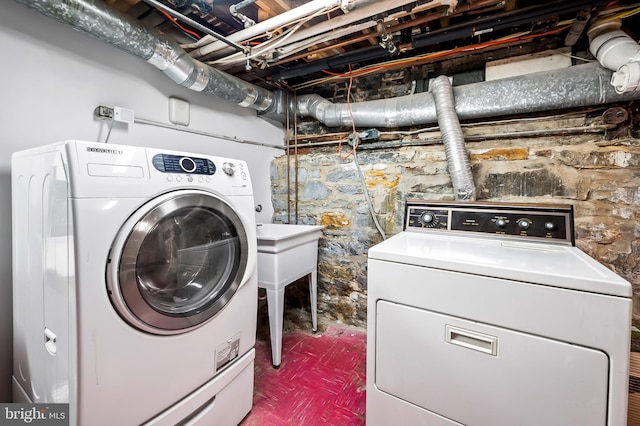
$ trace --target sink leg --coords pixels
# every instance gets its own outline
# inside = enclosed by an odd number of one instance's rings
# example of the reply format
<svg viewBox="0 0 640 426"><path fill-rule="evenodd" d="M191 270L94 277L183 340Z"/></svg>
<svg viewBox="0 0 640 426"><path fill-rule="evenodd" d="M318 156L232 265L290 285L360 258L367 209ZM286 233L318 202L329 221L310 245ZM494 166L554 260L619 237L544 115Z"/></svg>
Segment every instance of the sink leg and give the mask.
<svg viewBox="0 0 640 426"><path fill-rule="evenodd" d="M313 270L309 275L309 286L311 307L312 325L312 331L315 332L317 331L317 270Z"/></svg>
<svg viewBox="0 0 640 426"><path fill-rule="evenodd" d="M284 288L273 290L267 289L267 298L270 334L271 345L272 349L272 363L275 368L279 367L281 363L282 341L283 322L284 298Z"/></svg>

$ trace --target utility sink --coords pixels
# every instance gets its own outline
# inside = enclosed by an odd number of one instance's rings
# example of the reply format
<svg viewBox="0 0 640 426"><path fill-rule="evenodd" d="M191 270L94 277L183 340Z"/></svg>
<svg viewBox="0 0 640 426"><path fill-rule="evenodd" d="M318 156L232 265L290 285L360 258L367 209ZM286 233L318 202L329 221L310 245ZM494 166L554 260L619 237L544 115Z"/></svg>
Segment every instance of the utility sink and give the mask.
<svg viewBox="0 0 640 426"><path fill-rule="evenodd" d="M258 287L266 288L272 351L272 362L274 367L279 367L281 362L281 348L284 301L284 291L286 286L303 277L308 276L311 304L312 327L313 331L317 331L317 264L318 240L322 233L323 226L309 225L275 224L257 224L258 271Z"/></svg>
<svg viewBox="0 0 640 426"><path fill-rule="evenodd" d="M313 225L271 224L257 224L258 271L258 280L261 287L269 289L276 289L284 286L308 274L317 269L317 243L324 227Z"/></svg>

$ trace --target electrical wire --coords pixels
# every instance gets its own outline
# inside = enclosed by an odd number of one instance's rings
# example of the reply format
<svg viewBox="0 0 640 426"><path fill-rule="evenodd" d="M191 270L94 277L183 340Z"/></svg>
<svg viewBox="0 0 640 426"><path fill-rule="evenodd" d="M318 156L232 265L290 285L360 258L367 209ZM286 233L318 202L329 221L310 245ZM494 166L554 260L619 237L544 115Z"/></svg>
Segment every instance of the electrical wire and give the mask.
<svg viewBox="0 0 640 426"><path fill-rule="evenodd" d="M307 88L337 80L346 78L363 76L387 70L401 66L408 66L428 60L439 59L455 54L465 52L473 52L479 50L511 43L529 40L559 33L570 27L573 20L561 22L562 25L551 30L541 33L524 32L516 35L511 35L494 40L473 45L467 46L419 55L409 58L404 58L390 61L383 63L363 67L355 71L351 71L348 73L338 73L327 70L321 72L332 76L318 79L298 85L294 86L297 89ZM640 8L625 12L627 17L640 12Z"/></svg>
<svg viewBox="0 0 640 426"><path fill-rule="evenodd" d="M230 64L242 62L261 56L266 52L275 48L284 42L300 28L306 21L299 23L283 36L272 39L257 45L256 48L261 47L266 44L270 44L268 47L249 55L245 55L235 54L229 57L209 62L209 64L218 65ZM312 15L309 19L313 19ZM254 43L250 41L246 43Z"/></svg>
<svg viewBox="0 0 640 426"><path fill-rule="evenodd" d="M350 103L352 85L353 81L353 77L349 77L349 84L347 92L347 107L352 125L352 127L354 138L353 147L351 151L345 156L342 155L341 142L338 146L338 152L341 160L345 160L349 158L353 154L355 153L360 141L359 135L356 130L355 124L352 113L351 102ZM351 73L351 66L349 63L349 69Z"/></svg>
<svg viewBox="0 0 640 426"><path fill-rule="evenodd" d="M574 20L566 20L557 24L557 28L541 33L526 32L500 38L495 40L473 45L419 55L411 58L405 58L365 67L363 67L356 71L351 71L348 73L337 73L326 70L321 71L331 76L332 78L319 79L302 85L296 86L296 89L308 87L341 78L346 78L362 76L383 71L398 66L407 66L425 60L441 58L445 56L462 52L469 52L519 41L524 41L546 36L556 34L565 30L572 24ZM636 3L633 9L617 13L598 20L600 22L626 18L640 13L640 8Z"/></svg>
<svg viewBox="0 0 640 426"><path fill-rule="evenodd" d="M382 237L383 240L386 240L386 235L379 222L371 201L366 184L366 182L357 157L357 149L359 145L360 139L356 129L352 114L350 101L353 78L351 77L349 82L349 86L347 92L347 107L351 120L354 139L354 144L352 150L345 156L343 156L341 146L343 141L341 138L338 147L338 154L341 160L346 160L352 155L356 166L367 205L371 216L378 231ZM351 72L351 66L349 63L349 68Z"/></svg>
<svg viewBox="0 0 640 426"><path fill-rule="evenodd" d="M159 9L155 9L164 15L171 22L177 27L187 34L190 35L198 40L202 38L199 34L182 26L177 20L168 13L163 10Z"/></svg>
<svg viewBox="0 0 640 426"><path fill-rule="evenodd" d="M375 212L367 189L366 184L363 173L360 167L359 162L356 151L354 149L354 161L356 165L365 197L369 210L371 216L377 229L381 236L383 240L387 239L386 235L379 222L377 216Z"/></svg>
<svg viewBox="0 0 640 426"><path fill-rule="evenodd" d="M511 36L505 37L491 41L447 50L420 55L410 58L406 58L395 60L369 67L364 67L354 72L344 73L336 73L325 70L322 71L332 76L337 77L348 78L354 76L362 76L401 65L409 65L423 60L439 58L445 56L456 53L473 51L518 41L524 41L540 37L556 34L566 29L570 25L566 25L541 33L523 33L523 35Z"/></svg>
<svg viewBox="0 0 640 426"><path fill-rule="evenodd" d="M622 12L615 13L611 15L596 19L596 22L606 22L619 19L623 19L637 14L640 13L640 7L638 7L638 3L630 7L634 7L633 9L624 11Z"/></svg>
<svg viewBox="0 0 640 426"><path fill-rule="evenodd" d="M114 118L112 115L110 122L108 130L104 143L107 144L109 140L112 129L114 125Z"/></svg>
<svg viewBox="0 0 640 426"><path fill-rule="evenodd" d="M417 60L438 58L442 54L453 54L469 48L467 47L426 54L426 55L417 56L412 59L407 59L380 64L373 66L361 68L362 73L356 75L364 75L381 71L396 64L397 65ZM566 26L573 24L576 19L570 19L556 23L556 27L562 27L548 32L536 34L529 32L521 33L518 35L512 35L501 38L487 44L483 43L477 45L476 50L495 45L494 43L499 42L498 44L508 43L514 41L521 41L516 38L529 34L532 35L521 39L526 40L530 37L539 37L549 35L566 29ZM620 7L615 10L613 15L604 17L607 12L607 10L600 13L601 18L597 19L600 22L626 18L640 13L640 3L638 3L624 7ZM296 86L297 90L326 82L336 80L332 79L322 79L316 80L307 84ZM328 70L323 70L323 72L334 77L341 77L346 78L346 75L341 73L334 73ZM624 10L619 13L618 10Z"/></svg>

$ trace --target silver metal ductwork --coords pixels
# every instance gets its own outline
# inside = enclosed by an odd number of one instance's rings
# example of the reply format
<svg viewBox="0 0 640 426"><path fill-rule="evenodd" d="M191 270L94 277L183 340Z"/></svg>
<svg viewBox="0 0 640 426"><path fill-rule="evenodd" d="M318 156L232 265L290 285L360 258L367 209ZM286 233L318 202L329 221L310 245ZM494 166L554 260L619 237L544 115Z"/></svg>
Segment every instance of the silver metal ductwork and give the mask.
<svg viewBox="0 0 640 426"><path fill-rule="evenodd" d="M276 97L273 92L256 86L206 65L190 57L177 43L146 27L129 17L113 9L104 2L97 0L15 0L39 11L43 14L66 24L77 30L82 31L138 57L142 58L162 71L176 83L195 91L205 92L228 101L263 112L275 109Z"/></svg>
<svg viewBox="0 0 640 426"><path fill-rule="evenodd" d="M346 126L388 128L438 123L441 127L448 165L456 195L461 200L475 200L475 190L459 121L562 109L567 109L640 99L640 90L618 93L611 84L612 71L594 63L556 70L460 86L452 88L447 78L437 79L432 91L399 97L347 104L335 104L317 95L299 95L294 105L288 103L282 91L273 92L244 81L207 65L191 57L175 42L114 9L101 0L16 0L46 15L143 59L161 70L176 83L193 90L208 93L221 99L254 109L265 116L284 121L283 116L287 109L294 110L301 116L310 116L330 127ZM640 51L636 43L617 32L605 31L604 42L594 45L608 48L597 49L597 57L603 63L608 64L611 58L624 60L625 64L638 68L638 84L634 79L629 86L640 87L640 66L636 61Z"/></svg>
<svg viewBox="0 0 640 426"><path fill-rule="evenodd" d="M476 201L476 191L462 130L455 108L454 98L451 84L447 76L440 76L431 81L430 90L434 97L438 122L446 154L447 166L457 200L466 201Z"/></svg>
<svg viewBox="0 0 640 426"><path fill-rule="evenodd" d="M112 8L103 1L91 0L16 0L76 29L82 31L147 61L161 70L176 83L196 91L201 91L245 107L250 107L262 113L282 113L287 107L281 92L273 92L244 81L193 59L175 42ZM640 91L618 94L610 84L612 72L596 64L586 64L563 69L454 87L453 91L458 117L465 120L558 109L563 109L640 99ZM426 92L401 97L353 103L350 114L347 104L335 104L317 95L304 95L297 98L296 109L300 116L310 116L330 127L351 126L352 122L359 127L397 127L437 123L434 94Z"/></svg>
<svg viewBox="0 0 640 426"><path fill-rule="evenodd" d="M475 119L589 106L640 99L640 92L633 92L618 94L610 84L612 72L594 63L567 68L453 87L457 116L462 120ZM430 91L400 97L353 103L350 104L351 116L348 104L335 104L317 95L300 95L297 100L297 111L300 116L312 116L329 127L352 126L351 117L356 127L397 127L437 123L437 117L434 96Z"/></svg>

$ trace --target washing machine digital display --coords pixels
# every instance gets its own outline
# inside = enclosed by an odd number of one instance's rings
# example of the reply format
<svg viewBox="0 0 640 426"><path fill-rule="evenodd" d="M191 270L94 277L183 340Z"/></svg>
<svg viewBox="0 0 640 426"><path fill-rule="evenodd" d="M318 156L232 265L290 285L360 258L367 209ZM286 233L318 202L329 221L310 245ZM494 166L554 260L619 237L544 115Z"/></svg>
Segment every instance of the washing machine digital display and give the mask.
<svg viewBox="0 0 640 426"><path fill-rule="evenodd" d="M152 163L155 168L161 172L166 173L182 173L206 175L211 175L215 174L216 170L215 164L210 160L201 158L180 156L165 154L156 154L152 159Z"/></svg>

